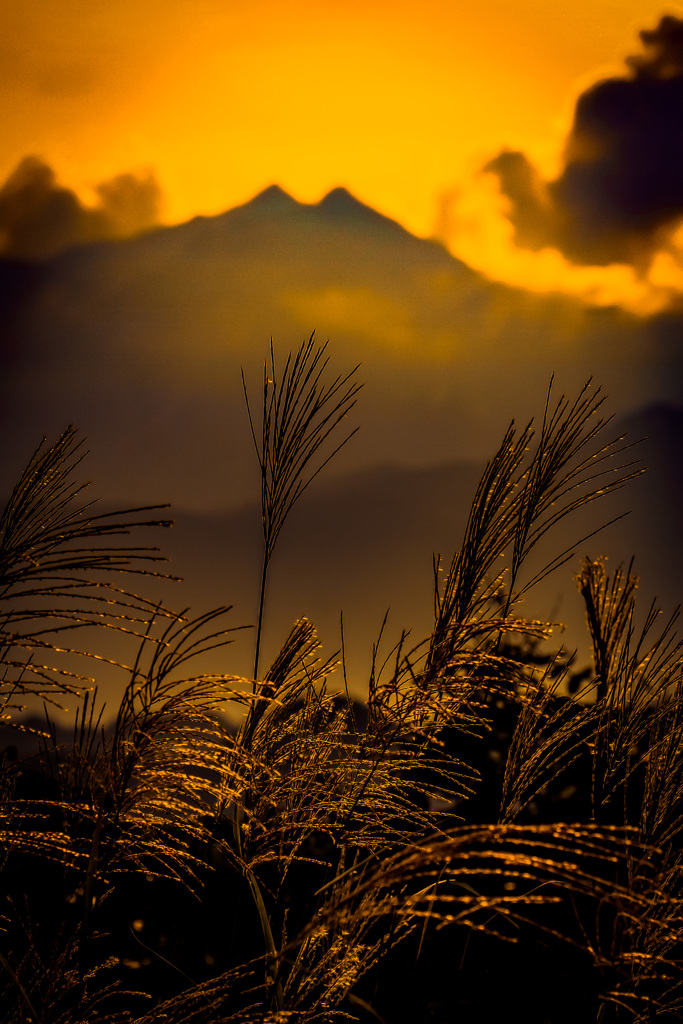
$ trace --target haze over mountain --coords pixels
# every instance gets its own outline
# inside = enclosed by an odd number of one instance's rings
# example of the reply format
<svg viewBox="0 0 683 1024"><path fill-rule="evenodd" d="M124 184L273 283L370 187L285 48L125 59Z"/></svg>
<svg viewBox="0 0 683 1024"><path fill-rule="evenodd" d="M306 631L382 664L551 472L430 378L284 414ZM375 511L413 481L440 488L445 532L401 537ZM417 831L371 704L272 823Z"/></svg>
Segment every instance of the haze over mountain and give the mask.
<svg viewBox="0 0 683 1024"><path fill-rule="evenodd" d="M541 407L551 372L561 390L575 390L591 374L607 389L613 410L624 411L658 400L677 401L680 390L680 316L637 319L616 308L596 309L560 295L536 295L491 283L456 260L437 243L419 239L338 188L317 205L300 204L277 188L268 189L249 203L215 218L197 218L181 226L157 229L132 239L80 246L38 266L0 265L5 285L3 412L23 457L43 431L52 433L73 420L90 438L92 471L106 497L140 500L166 499L202 510L233 504L245 495L240 476L251 461L239 368L257 389L270 337L283 354L316 329L319 340L330 339L331 366L343 371L361 362L360 378L366 383L358 412L363 438L341 457L332 471L385 460L420 464L489 453L512 415L524 420Z"/></svg>
<svg viewBox="0 0 683 1024"><path fill-rule="evenodd" d="M671 313L640 319L617 308L594 308L566 296L535 294L493 283L458 261L436 242L420 239L337 188L317 204L301 204L274 186L237 209L126 239L79 246L43 263L0 262L0 336L2 340L2 413L7 442L0 487L6 492L43 432L52 436L71 421L88 437L87 476L95 480L93 492L111 503L173 502L179 525L169 543L195 603L236 602L243 621L254 621L244 595L258 543L258 478L242 393L241 366L257 402L269 338L282 358L314 330L328 345L332 372L345 372L357 363L364 388L349 423L362 427L295 512L273 585L273 622L278 629L302 612L321 617L329 632L344 607L357 643L368 650L388 603L396 610L395 627L410 626L415 607L430 610L431 550L450 555L481 464L495 448L512 416L522 423L542 410L550 377L554 372L556 392L575 393L590 375L606 388L609 411L628 418L637 437L652 428L656 486L634 483L636 514L615 536L615 555L627 559L640 546L651 562L651 588L669 600L681 571L661 554L672 550L680 524L680 485L664 504L660 493L681 439L681 315ZM556 593L572 585L569 571Z"/></svg>

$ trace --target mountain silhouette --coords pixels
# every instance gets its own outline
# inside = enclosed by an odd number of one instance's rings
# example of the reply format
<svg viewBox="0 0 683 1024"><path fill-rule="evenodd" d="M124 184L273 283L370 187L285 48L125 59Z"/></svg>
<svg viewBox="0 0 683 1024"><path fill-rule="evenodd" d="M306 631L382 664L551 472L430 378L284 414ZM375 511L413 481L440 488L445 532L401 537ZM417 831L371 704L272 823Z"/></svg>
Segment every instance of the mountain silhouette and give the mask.
<svg viewBox="0 0 683 1024"><path fill-rule="evenodd" d="M565 296L536 294L490 282L431 240L418 238L339 188L315 204L300 203L274 185L238 208L126 239L78 246L37 267L0 261L0 324L3 413L18 451L29 452L42 432L53 433L72 421L92 438L93 472L108 496L147 501L162 497L203 508L239 504L250 456L239 368L257 382L271 336L278 352L289 352L315 329L320 340L330 339L331 364L342 369L361 363L363 441L330 466L331 472L389 461L432 465L454 458L484 457L494 447L510 419L539 412L552 373L558 390L577 390L591 374L605 386L615 409L621 413L657 401L676 401L680 391L680 315L637 318L617 309L594 309ZM1 482L9 482L18 462L10 452Z"/></svg>

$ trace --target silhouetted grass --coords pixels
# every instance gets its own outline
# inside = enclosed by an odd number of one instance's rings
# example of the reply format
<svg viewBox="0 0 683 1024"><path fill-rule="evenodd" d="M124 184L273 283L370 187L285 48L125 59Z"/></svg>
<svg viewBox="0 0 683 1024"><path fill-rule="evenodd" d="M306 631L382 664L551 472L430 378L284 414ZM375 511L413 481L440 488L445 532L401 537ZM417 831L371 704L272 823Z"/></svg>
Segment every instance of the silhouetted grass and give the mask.
<svg viewBox="0 0 683 1024"><path fill-rule="evenodd" d="M365 706L330 688L339 661L322 660L314 626L298 620L273 664L261 677L258 666L270 557L283 525L306 486L340 446L334 434L357 396L351 375L328 379L324 350L310 338L279 372L272 349L264 380L261 426L250 415L262 476L264 548L254 679L191 674L192 658L231 641L225 607L193 618L147 601L120 581L152 571L153 550L113 546L111 538L159 521L95 515L73 478L81 455L73 430L35 453L4 511L0 528L0 586L4 714L18 729L17 706L31 695L56 703L66 693L81 699L70 744L60 744L49 720L43 735L40 773L2 760L1 1020L7 1024L291 1022L487 1020L507 1010L530 1021L679 1019L681 1012L681 831L683 827L683 678L673 620L658 628L655 608L639 630L635 624L635 579L630 569L608 575L603 561L585 561L578 577L594 651L593 671L579 676L565 654L540 655L538 643L552 636L551 624L518 615L519 600L534 584L573 555L579 543L527 571L530 552L565 518L637 474L623 439L606 440L601 395L589 382L574 401L549 397L540 430L511 428L481 477L463 538L444 576L435 558L435 619L432 634L416 645L402 634L386 658L374 651ZM140 646L113 723L107 723L88 676L65 667L59 657L80 648L61 639L93 624L137 635ZM237 730L222 713L230 707L243 710ZM96 666L98 652L91 643L80 653Z"/></svg>

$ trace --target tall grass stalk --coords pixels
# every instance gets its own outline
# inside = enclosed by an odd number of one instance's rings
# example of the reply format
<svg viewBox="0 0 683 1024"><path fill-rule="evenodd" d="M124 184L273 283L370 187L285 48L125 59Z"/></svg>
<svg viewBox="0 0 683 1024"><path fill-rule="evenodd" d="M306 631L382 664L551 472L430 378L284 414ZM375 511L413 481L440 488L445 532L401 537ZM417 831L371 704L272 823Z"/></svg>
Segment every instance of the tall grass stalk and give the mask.
<svg viewBox="0 0 683 1024"><path fill-rule="evenodd" d="M357 427L328 449L327 442L353 407L362 385L353 380L357 369L328 381L325 376L329 360L326 355L327 343L319 345L312 334L293 356L289 354L282 369L277 368L271 339L269 360L264 366L261 429L256 429L243 372L242 379L252 435L261 473L261 495L263 542L263 553L253 677L257 681L268 570L274 549L285 522L295 504L312 481L357 431Z"/></svg>

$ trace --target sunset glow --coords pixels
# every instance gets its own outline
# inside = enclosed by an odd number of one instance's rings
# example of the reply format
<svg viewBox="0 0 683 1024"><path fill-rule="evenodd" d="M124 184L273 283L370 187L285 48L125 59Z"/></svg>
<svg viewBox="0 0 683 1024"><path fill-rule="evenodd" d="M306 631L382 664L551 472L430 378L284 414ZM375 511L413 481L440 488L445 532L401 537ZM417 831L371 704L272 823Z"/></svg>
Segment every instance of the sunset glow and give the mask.
<svg viewBox="0 0 683 1024"><path fill-rule="evenodd" d="M634 267L623 263L606 266L574 265L555 248L546 247L537 252L515 246L513 228L506 216L510 206L492 175L478 172L467 183L443 196L440 237L455 254L470 266L498 280L536 292L559 291L574 295L591 304L599 306L619 305L638 315L647 316L667 308L675 296L683 290L683 233L679 230L671 241L668 251L659 253L645 273L637 273Z"/></svg>
<svg viewBox="0 0 683 1024"><path fill-rule="evenodd" d="M558 287L585 294L594 286L565 273L552 254L518 259L495 234L495 206L486 210L478 225L463 226L463 213L482 199L480 183L466 196L477 170L503 148L521 148L546 175L557 169L576 94L592 80L624 72L623 58L638 49L638 29L655 24L662 12L661 3L640 0L545 4L540 0L490 0L476 7L433 0L423 2L276 0L173 2L125 0L88 9L75 0L11 2L4 13L2 84L3 128L0 171L4 179L26 154L37 154L55 169L60 182L77 190L85 202L95 202L95 185L122 172L154 172L162 190L161 219L172 223L235 206L275 181L301 201L314 202L337 184L421 236L438 233L443 196L461 190L459 224L446 239L457 254L496 276L536 288ZM631 295L631 305L656 306L661 289L612 269L588 275L600 294ZM654 276L680 284L679 270L668 265Z"/></svg>

